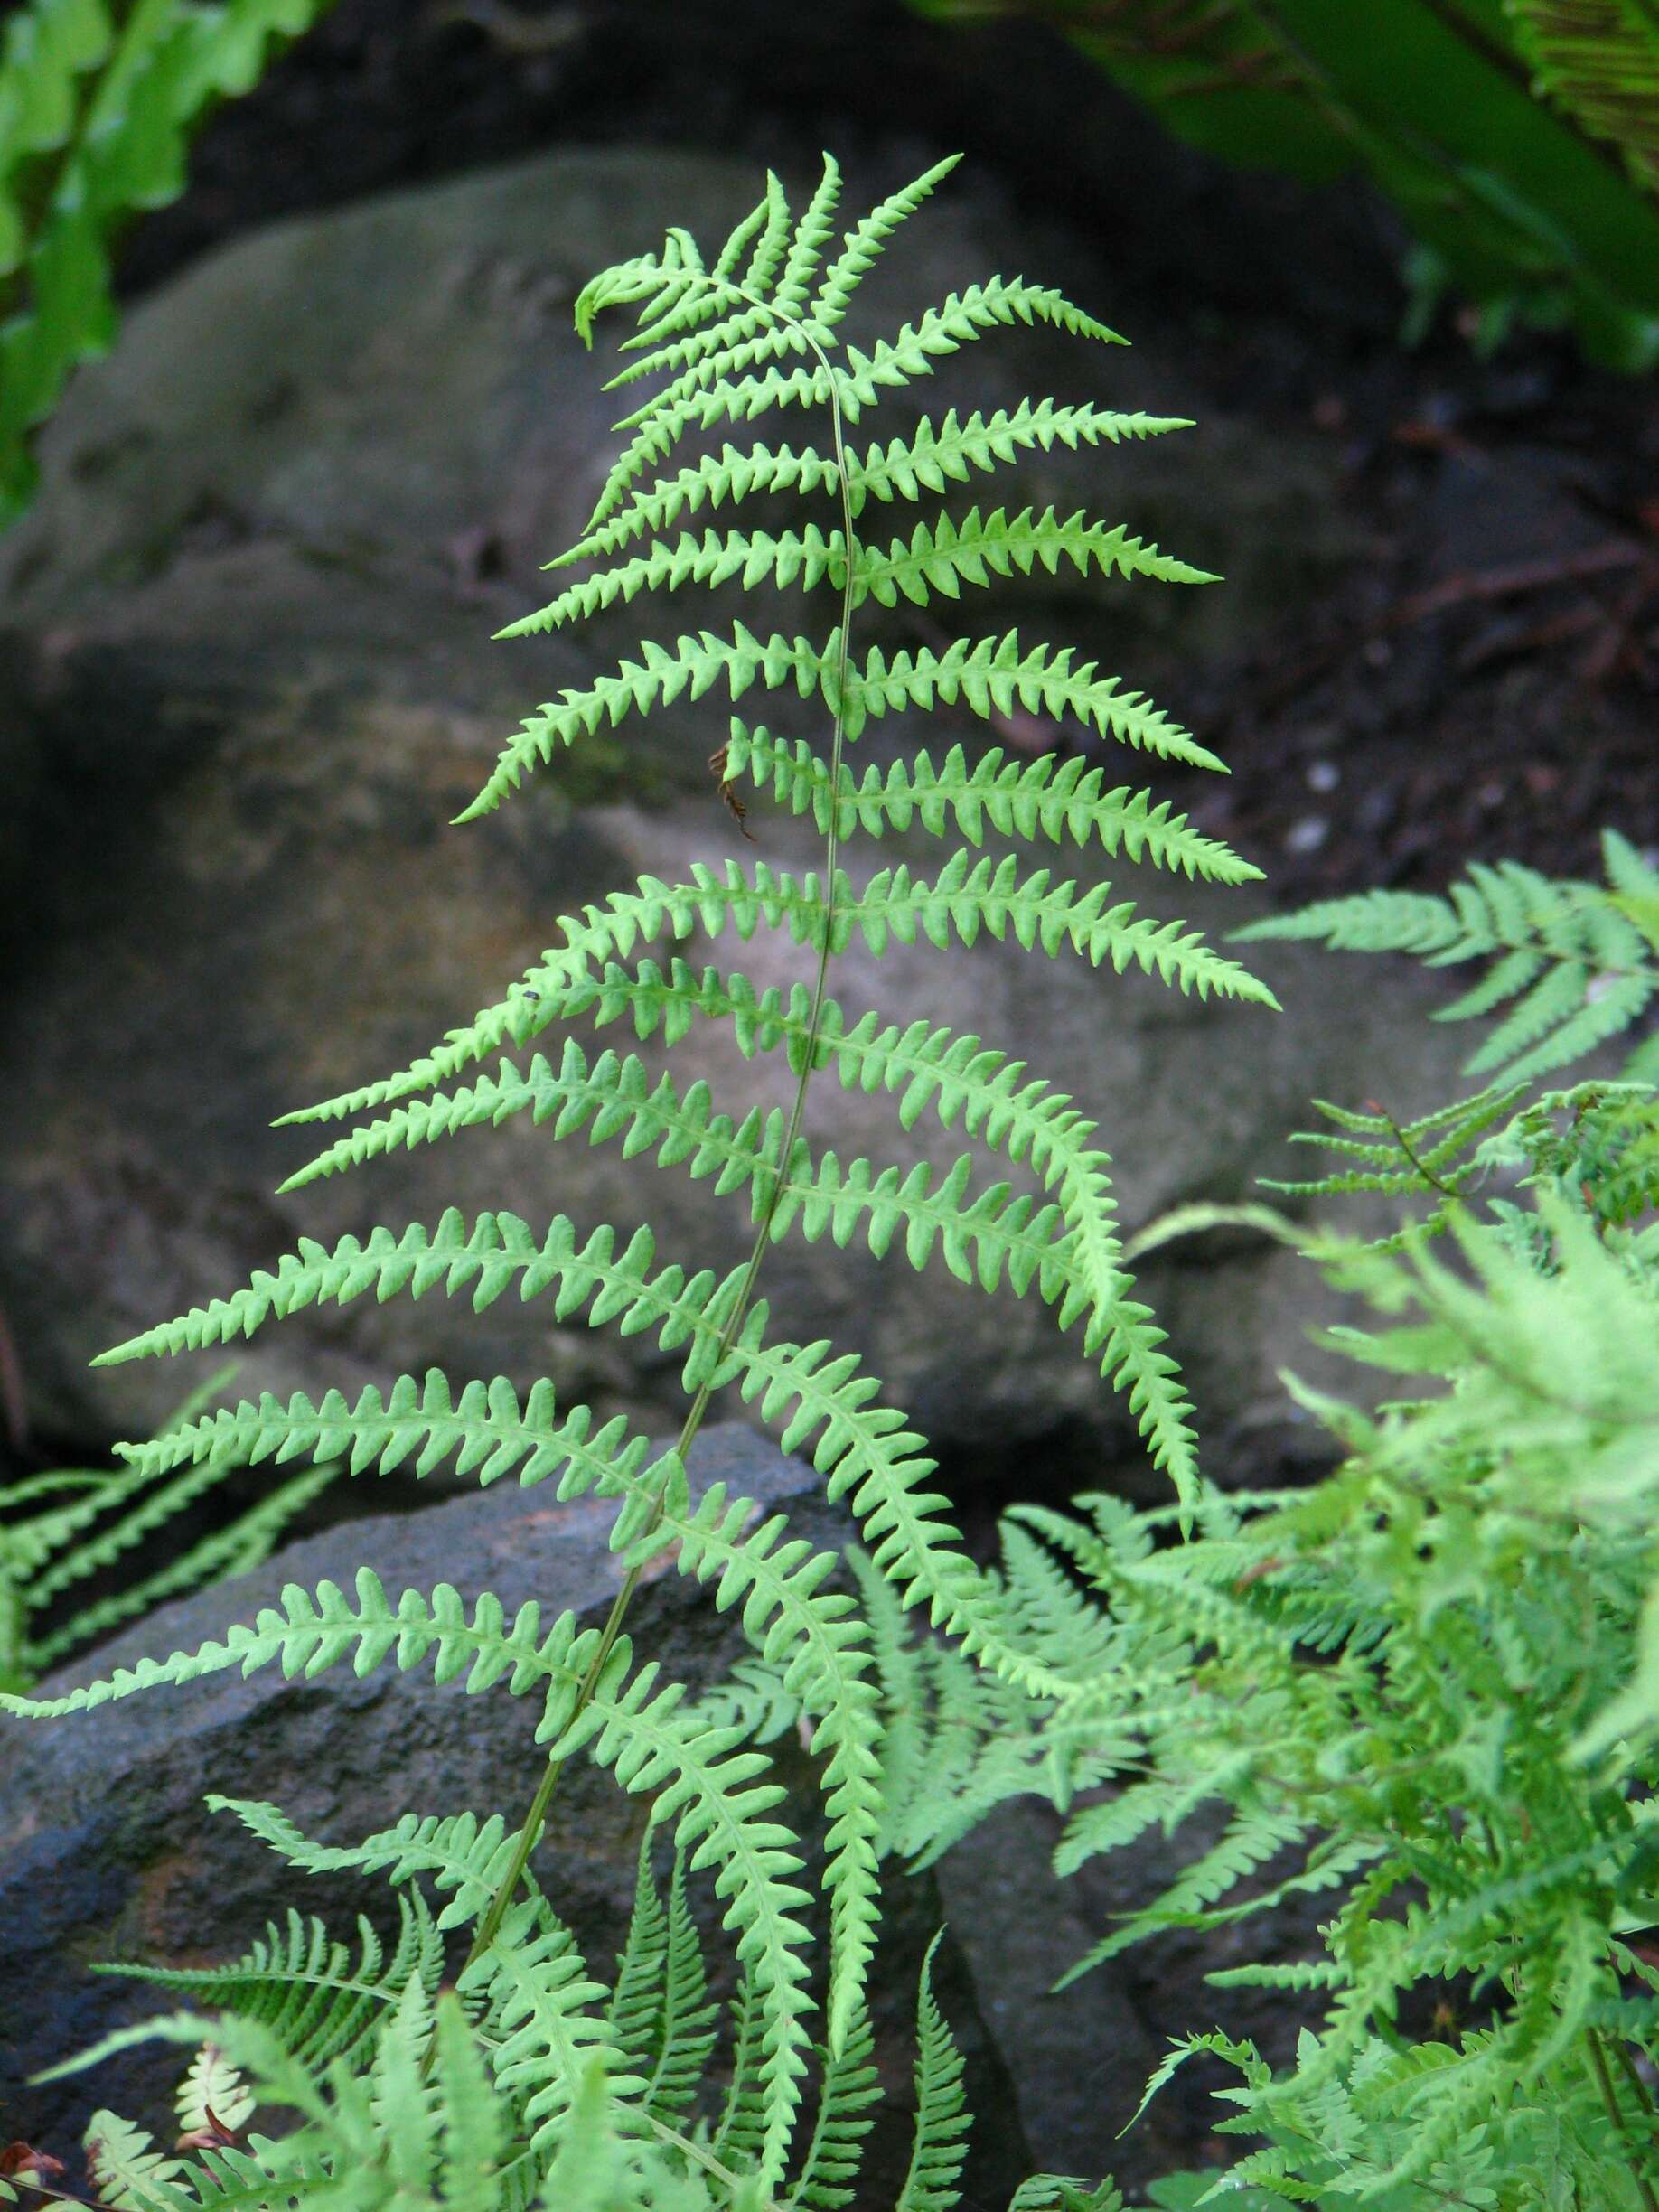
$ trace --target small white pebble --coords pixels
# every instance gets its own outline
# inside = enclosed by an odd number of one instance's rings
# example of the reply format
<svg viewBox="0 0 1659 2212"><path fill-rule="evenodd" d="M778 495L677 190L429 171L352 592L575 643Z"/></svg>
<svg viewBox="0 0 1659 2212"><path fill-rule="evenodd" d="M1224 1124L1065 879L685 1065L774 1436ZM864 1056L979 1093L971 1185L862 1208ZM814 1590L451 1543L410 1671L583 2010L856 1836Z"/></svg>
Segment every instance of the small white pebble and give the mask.
<svg viewBox="0 0 1659 2212"><path fill-rule="evenodd" d="M1318 849L1326 840L1329 826L1326 819L1319 816L1308 816L1296 822L1286 834L1284 843L1287 850L1297 855L1309 854Z"/></svg>

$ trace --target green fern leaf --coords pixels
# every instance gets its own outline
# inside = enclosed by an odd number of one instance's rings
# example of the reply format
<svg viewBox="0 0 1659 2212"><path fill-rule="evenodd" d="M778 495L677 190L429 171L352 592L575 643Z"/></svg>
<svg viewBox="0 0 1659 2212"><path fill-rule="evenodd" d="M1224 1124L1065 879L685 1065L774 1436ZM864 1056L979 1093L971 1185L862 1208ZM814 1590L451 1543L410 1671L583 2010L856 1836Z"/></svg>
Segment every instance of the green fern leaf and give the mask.
<svg viewBox="0 0 1659 2212"><path fill-rule="evenodd" d="M970 2123L962 2085L963 2059L934 1999L931 1984L931 1968L941 1937L935 1936L923 1960L918 1996L918 2053L915 2070L917 2105L914 2147L908 2170L895 2212L949 2212L958 2200L958 2184L966 2152L965 2136Z"/></svg>

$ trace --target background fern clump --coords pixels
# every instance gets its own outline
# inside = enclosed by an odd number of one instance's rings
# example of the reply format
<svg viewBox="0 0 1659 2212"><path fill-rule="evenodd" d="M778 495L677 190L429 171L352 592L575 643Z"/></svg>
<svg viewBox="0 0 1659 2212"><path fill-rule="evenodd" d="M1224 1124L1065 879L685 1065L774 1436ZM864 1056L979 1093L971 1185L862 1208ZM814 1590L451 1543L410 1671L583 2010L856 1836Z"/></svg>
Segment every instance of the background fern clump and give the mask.
<svg viewBox="0 0 1659 2212"><path fill-rule="evenodd" d="M1659 1555L1654 1541L1654 1424L1659 1417L1659 1092L1631 1075L1540 1090L1534 1082L1638 1020L1650 997L1659 879L1625 842L1608 835L1608 890L1514 868L1477 871L1446 899L1392 893L1331 904L1242 933L1415 950L1435 961L1489 958L1488 978L1446 1012L1503 1016L1471 1064L1501 1079L1475 1096L1401 1124L1382 1110L1326 1109L1333 1171L1279 1190L1386 1198L1405 1225L1368 1244L1261 1209L1193 1208L1172 1230L1242 1218L1302 1242L1373 1315L1326 1340L1382 1373L1397 1396L1373 1413L1298 1388L1343 1452L1335 1472L1302 1492L1204 1496L1191 1542L1168 1544L1166 1514L1090 1496L1072 1514L1016 1507L1004 1526L1008 1595L1036 1654L1097 1654L1093 1689L1049 1704L1010 1697L948 1651L910 1643L892 1598L867 1582L887 1711L888 1832L894 1846L928 1861L1006 1796L1042 1791L1072 1813L1055 1858L1063 1873L1161 1829L1185 1860L1161 1897L1106 1931L1078 1974L1162 1931L1220 1930L1304 1897L1324 1901L1318 1943L1298 1959L1216 1970L1214 1983L1277 1993L1307 2021L1292 2067L1279 2068L1237 2032L1197 2031L1176 2047L1152 2087L1201 2052L1237 2069L1221 2132L1259 2139L1226 2176L1254 2204L1638 2207L1659 2196L1659 1985L1651 1933L1659 1913L1653 1826L1659 1778ZM1168 2205L1203 2201L1213 2177L1158 2188Z"/></svg>
<svg viewBox="0 0 1659 2212"><path fill-rule="evenodd" d="M115 1470L53 1469L0 1487L0 1689L22 1691L70 1654L170 1599L212 1581L249 1571L267 1557L295 1517L339 1470L327 1465L305 1469L276 1486L257 1503L181 1549L180 1518L232 1472L232 1462L209 1457L159 1475L142 1463ZM233 1369L223 1369L181 1406L168 1426L187 1424L225 1383ZM152 1554L164 1542L171 1555L153 1565Z"/></svg>
<svg viewBox="0 0 1659 2212"><path fill-rule="evenodd" d="M763 800L816 820L823 867L797 879L755 858L637 883L562 922L560 941L501 998L408 1067L290 1119L351 1122L293 1181L517 1116L681 1168L748 1204L752 1257L725 1278L659 1254L651 1232L492 1213L299 1248L237 1291L117 1346L110 1360L224 1343L317 1303L404 1294L544 1298L549 1317L648 1332L683 1355L688 1414L671 1449L510 1382L404 1376L389 1389L228 1406L127 1453L147 1477L235 1463L342 1460L355 1473L456 1469L614 1498L625 1580L603 1629L504 1610L488 1591L300 1589L217 1641L14 1711L45 1718L229 1668L415 1667L531 1700L546 1767L511 1824L494 1808L424 1808L369 1840L309 1842L270 1806L236 1810L294 1865L378 1869L401 1886L402 1938L389 1961L371 1937L356 1964L325 1931L274 1928L242 1965L183 1985L224 2009L211 2034L262 2101L292 2105L309 2124L288 2139L194 2142L178 2171L127 2167L145 2212L245 2191L576 2205L846 2202L871 2092L867 2010L884 1813L880 1711L867 1608L828 1580L835 1564L719 1488L693 1498L683 1458L714 1392L730 1385L818 1468L859 1523L874 1587L927 1619L1008 1692L1078 1698L1098 1676L1098 1649L1034 1645L1022 1607L962 1550L922 1439L852 1354L781 1339L755 1288L768 1245L792 1232L943 1261L961 1279L1040 1295L1121 1390L1188 1514L1202 1498L1186 1395L1125 1268L1105 1153L1083 1111L989 1042L923 1021L901 1029L832 995L834 957L849 945L998 938L1271 1006L1270 991L1181 923L979 848L986 835L1084 846L1233 884L1257 871L1148 795L1071 765L923 753L860 778L847 757L873 720L941 704L1066 717L1158 759L1221 765L1158 708L1069 650L972 629L916 651L858 642L868 604L969 605L989 577L1073 566L1181 583L1201 572L1089 516L942 502L1054 442L1098 445L1178 426L1042 398L989 416L947 414L855 445L852 435L942 359L1004 327L1041 322L1106 343L1114 334L1047 286L994 276L865 348L845 339L846 314L885 240L942 181L946 162L858 221L830 254L839 175L830 161L799 222L777 183L709 262L686 231L593 279L575 309L585 339L606 307L637 311L623 387L654 379L582 538L557 564L591 567L514 632L571 624L615 602L732 583L801 587L820 616L808 633L687 623L528 717L464 820L495 807L558 748L707 691L776 695L808 736L736 717L710 780L764 838ZM741 1973L724 2106L692 2104L713 2045L677 1871L661 1907L647 1876L615 1985L601 1982L527 1870L566 1763L584 1755L647 1795L687 1876L710 1875ZM632 1650L625 1620L646 1565L664 1553L741 1615L758 1667L700 1709ZM735 1109L576 1036L529 1051L554 1026L627 1024L670 1046L703 1021L728 1026L745 1055L783 1054L795 1081L789 1111ZM979 1154L908 1171L814 1150L807 1094L812 1078L891 1096L905 1129L927 1116L1020 1170L1033 1188L979 1179ZM822 2046L811 2042L812 1900L755 1733L785 1709L823 1761L828 1952ZM962 2155L961 2068L923 1976L916 2144L905 2212L951 2203ZM801 976L785 990L687 957L691 935L745 942L767 929L800 947ZM848 839L915 823L947 845L933 874L886 867L857 884L841 863ZM818 495L823 518L783 530L674 526L756 492ZM776 411L817 426L822 445L733 444L726 432ZM435 2001L450 1929L468 1943L452 1995ZM208 2032L194 2015L154 2029L190 2044ZM693 432L723 441L682 458Z"/></svg>

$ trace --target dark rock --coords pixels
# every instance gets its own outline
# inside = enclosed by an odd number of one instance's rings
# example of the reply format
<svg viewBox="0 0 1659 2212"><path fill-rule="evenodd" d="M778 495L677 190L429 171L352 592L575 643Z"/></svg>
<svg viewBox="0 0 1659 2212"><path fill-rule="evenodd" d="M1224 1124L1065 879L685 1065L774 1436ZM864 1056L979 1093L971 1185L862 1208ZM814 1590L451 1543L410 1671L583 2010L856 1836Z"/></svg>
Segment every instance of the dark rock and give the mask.
<svg viewBox="0 0 1659 2212"><path fill-rule="evenodd" d="M386 1887L294 1874L229 1817L210 1817L201 1802L207 1790L276 1802L312 1836L345 1842L393 1823L402 1813L521 1812L540 1774L531 1705L386 1669L361 1680L342 1667L306 1682L223 1673L48 1723L0 1720L0 2130L66 2155L98 2104L140 2121L161 2118L178 2054L141 2047L93 2073L30 2086L27 2074L74 2053L116 2026L167 2006L160 1992L89 1971L99 1959L194 1965L238 1955L267 1919L294 1907L321 1913L343 1935L360 1908L386 1926ZM370 1520L299 1543L260 1571L170 1607L42 1686L49 1695L146 1654L192 1648L276 1599L285 1583L349 1582L358 1564L372 1565L392 1592L450 1581L468 1598L491 1588L509 1611L535 1596L547 1620L569 1607L586 1624L603 1620L620 1577L605 1542L611 1506L513 1488ZM535 1868L601 1975L608 1972L625 1922L647 1803L581 1762L567 1772ZM872 2201L891 2202L907 2159L916 1974L941 1912L932 1882L895 1879L874 2000L891 2109L871 2169ZM999 2204L1028 2169L1000 2057L984 2031L959 1954L941 1953L938 1992L969 2058L970 2099L982 2114L970 2182L977 2196ZM642 1589L629 1623L639 1650L696 1690L718 1680L745 1644L737 1621L666 1567ZM719 1478L824 1545L845 1535L811 1470L743 1428L706 1430L690 1457L695 1488ZM779 1767L792 1794L784 1815L811 1848L822 1829L806 1760L790 1746Z"/></svg>
<svg viewBox="0 0 1659 2212"><path fill-rule="evenodd" d="M1175 2040L1215 2028L1249 2039L1276 2065L1291 2065L1298 2027L1317 2017L1318 1999L1247 1990L1214 1990L1204 1977L1215 1969L1317 1956L1317 1928L1330 1904L1310 1897L1202 1936L1174 1931L1134 1947L1056 1992L1054 1986L1122 1916L1141 1908L1170 1881L1176 1866L1216 1841L1221 1823L1201 1812L1173 1844L1156 1832L1061 1879L1051 1861L1064 1823L1051 1805L1028 1798L1003 1805L942 1861L936 1870L943 1909L967 1959L980 2010L1013 2076L1017 2117L1038 2170L1114 2177L1129 2192L1168 2172L1238 2157L1244 2145L1213 2132L1228 2111L1211 2094L1237 2078L1208 2059L1186 2065L1130 2127L1147 2082Z"/></svg>

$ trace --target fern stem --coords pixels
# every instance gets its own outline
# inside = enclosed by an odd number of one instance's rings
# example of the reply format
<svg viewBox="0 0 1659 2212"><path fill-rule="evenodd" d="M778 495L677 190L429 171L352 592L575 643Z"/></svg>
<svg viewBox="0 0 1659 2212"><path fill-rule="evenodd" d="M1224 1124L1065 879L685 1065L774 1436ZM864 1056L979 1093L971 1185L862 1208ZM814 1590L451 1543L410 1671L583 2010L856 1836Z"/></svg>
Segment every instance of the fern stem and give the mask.
<svg viewBox="0 0 1659 2212"><path fill-rule="evenodd" d="M704 2146L646 2112L642 2114L654 2136L686 2157L727 2188L736 2192L749 2177L737 2175ZM762 2194L751 2199L755 2212L780 2212L778 2200L769 2195Z"/></svg>
<svg viewBox="0 0 1659 2212"><path fill-rule="evenodd" d="M779 1160L737 1293L721 1335L718 1350L692 1401L675 1447L675 1459L682 1463L705 1418L716 1375L736 1339L752 1298L804 1118L807 1092L818 1054L835 925L839 835L839 795L843 764L849 632L855 585L855 539L842 413L835 370L810 327L787 315L826 371L842 520L844 580L837 657L834 723L829 773L830 801L825 846L825 893L815 979L802 1061ZM476 1931L467 1961L472 1965L492 1945L541 1833L565 1762L550 1758L518 1836L510 1863ZM579 1686L570 1722L574 1726L595 1692L642 1579L643 1568L638 1563L629 1570L613 1602L590 1664ZM646 1538L659 1527L666 1496L666 1475L640 1533ZM758 307L769 304L736 286L720 288Z"/></svg>
<svg viewBox="0 0 1659 2212"><path fill-rule="evenodd" d="M1659 2196L1644 2172L1640 2147L1632 2141L1626 2116L1618 2102L1607 2065L1600 2032L1591 2025L1585 2029L1586 2044L1594 2076L1611 2123L1626 2149L1629 2170L1645 2212L1659 2212Z"/></svg>
<svg viewBox="0 0 1659 2212"><path fill-rule="evenodd" d="M1421 1176L1426 1184L1449 1200L1457 1200L1461 1194L1433 1172L1414 1148L1405 1130L1385 1106L1379 1106L1378 1110L1411 1168Z"/></svg>

